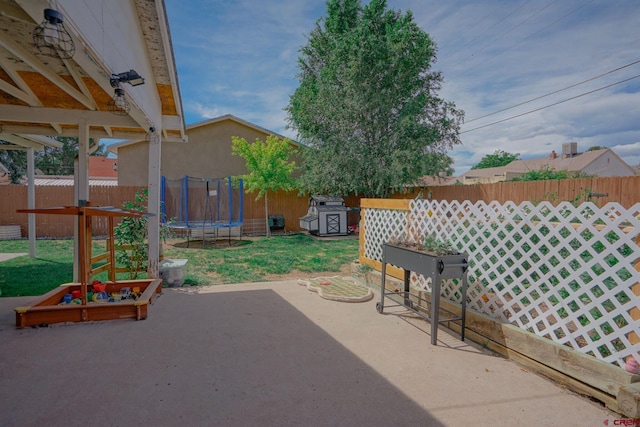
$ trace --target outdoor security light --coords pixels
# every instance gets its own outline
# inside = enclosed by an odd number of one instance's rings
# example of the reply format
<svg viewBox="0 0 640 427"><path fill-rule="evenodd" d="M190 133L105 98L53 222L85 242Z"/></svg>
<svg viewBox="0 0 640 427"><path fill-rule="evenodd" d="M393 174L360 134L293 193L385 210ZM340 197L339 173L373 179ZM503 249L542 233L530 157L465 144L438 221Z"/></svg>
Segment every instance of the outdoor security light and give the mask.
<svg viewBox="0 0 640 427"><path fill-rule="evenodd" d="M111 75L110 83L112 87L116 88L120 86L120 83L128 83L133 86L136 86L144 84L144 78L139 75L135 70L131 70L126 72Z"/></svg>
<svg viewBox="0 0 640 427"><path fill-rule="evenodd" d="M54 57L60 56L63 59L70 59L75 52L75 45L70 35L64 26L63 19L63 15L55 9L44 9L44 19L41 24L34 29L33 34L33 39L36 46L40 52L46 55Z"/></svg>

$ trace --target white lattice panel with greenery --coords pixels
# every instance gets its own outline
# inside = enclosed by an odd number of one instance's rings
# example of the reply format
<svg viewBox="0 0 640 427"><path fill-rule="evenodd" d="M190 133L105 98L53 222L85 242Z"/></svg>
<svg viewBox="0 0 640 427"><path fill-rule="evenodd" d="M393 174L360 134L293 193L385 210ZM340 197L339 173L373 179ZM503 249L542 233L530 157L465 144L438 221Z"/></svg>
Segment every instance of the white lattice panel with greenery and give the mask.
<svg viewBox="0 0 640 427"><path fill-rule="evenodd" d="M435 233L438 238L451 242L458 250L469 254L470 271L469 308L514 325L608 362L621 364L625 357L632 354L637 358L640 351L640 343L635 343L640 325L640 273L637 269L640 258L638 239L640 228L640 203L628 210L613 202L599 209L594 203L585 203L577 207L567 202L555 206L547 202L536 204L527 202L517 205L512 203L456 202L415 200L410 203L409 211L367 209L365 213L365 257L378 261L382 259L382 244L392 239L420 240L426 235ZM443 284L443 297L460 303L456 282L446 280ZM412 274L412 285L429 290L428 279Z"/></svg>

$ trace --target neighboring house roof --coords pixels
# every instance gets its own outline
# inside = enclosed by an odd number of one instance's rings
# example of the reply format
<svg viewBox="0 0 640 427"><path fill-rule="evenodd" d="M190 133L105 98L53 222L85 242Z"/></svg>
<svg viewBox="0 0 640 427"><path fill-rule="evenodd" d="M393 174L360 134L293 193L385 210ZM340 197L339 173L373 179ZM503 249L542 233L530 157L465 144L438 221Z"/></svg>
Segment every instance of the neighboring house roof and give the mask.
<svg viewBox="0 0 640 427"><path fill-rule="evenodd" d="M592 175L601 176L621 176L634 174L633 168L626 164L613 150L606 148L576 154L572 156L565 156L538 158L526 160L516 160L505 166L501 167L478 169L474 169L464 173L458 178L462 182L482 182L506 180L510 179L528 172L548 168L557 171L565 170L571 173L585 172ZM594 169L594 165L598 165L598 160L604 156L611 156L616 160L616 164L612 167L606 166L599 166L599 169ZM626 165L627 170L624 169Z"/></svg>
<svg viewBox="0 0 640 427"><path fill-rule="evenodd" d="M39 176L34 176L34 186L67 186L74 187L74 176L64 176L44 175ZM114 187L118 185L117 178L89 178L89 186L112 186Z"/></svg>
<svg viewBox="0 0 640 427"><path fill-rule="evenodd" d="M582 171L597 159L608 152L615 153L611 150L606 148L580 153L572 157L542 158L538 158L526 160L516 160L512 162L507 166L511 171L524 173L529 171L538 170L548 167L553 170L559 171L564 170L574 173Z"/></svg>
<svg viewBox="0 0 640 427"><path fill-rule="evenodd" d="M521 174L527 171L520 168L513 168L510 163L509 165L501 167L474 169L468 171L460 175L458 178L462 183L465 180L481 178L505 177L509 174Z"/></svg>
<svg viewBox="0 0 640 427"><path fill-rule="evenodd" d="M245 126L252 128L260 132L273 135L279 138L283 138L291 139L287 137L267 129L255 124L242 119L230 114L227 114L222 116L195 123L190 125L187 125L186 129L189 130L195 128L206 126L223 121L228 120L234 121ZM296 141L291 140L294 145L298 146L300 144Z"/></svg>
<svg viewBox="0 0 640 427"><path fill-rule="evenodd" d="M425 187L434 186L446 186L455 185L458 181L458 177L454 176L425 176L420 179L420 186L427 186Z"/></svg>
<svg viewBox="0 0 640 427"><path fill-rule="evenodd" d="M294 146L298 147L299 143L287 137L267 129L255 124L242 119L230 114L225 115L214 118L209 119L186 126L186 131L197 128L207 126L225 121L233 121L240 124L258 131L262 133L273 135L279 138L288 138ZM113 144L112 144L107 147L108 151L117 154L119 148L143 142L143 140L129 140Z"/></svg>

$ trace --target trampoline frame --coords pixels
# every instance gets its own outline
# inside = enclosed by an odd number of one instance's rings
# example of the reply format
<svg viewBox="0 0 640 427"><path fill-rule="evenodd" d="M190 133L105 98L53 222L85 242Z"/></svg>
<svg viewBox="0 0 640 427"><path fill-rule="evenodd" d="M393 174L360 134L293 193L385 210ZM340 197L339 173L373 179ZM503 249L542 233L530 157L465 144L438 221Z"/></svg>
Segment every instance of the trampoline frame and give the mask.
<svg viewBox="0 0 640 427"><path fill-rule="evenodd" d="M202 230L203 248L206 240L205 235L205 230L211 230L215 231L214 245L217 240L218 230L223 229L229 229L228 238L231 245L231 234L230 229L236 227L240 227L240 240L242 237L242 230L244 214L244 196L243 179L239 178L238 185L239 196L237 199L239 206L239 220L234 221L233 216L234 203L233 192L232 177L228 176L225 178L205 178L201 180L206 184L205 217L209 214L211 218L195 219L189 219L189 179L195 178L186 175L181 179L180 192L180 213L179 220L168 222L166 212L166 176L161 176L161 205L162 223L171 229L183 230L187 230L187 247L190 247L190 242L191 230ZM213 219L213 212L209 195L211 190L210 186L213 182L217 182L216 194L221 195L221 184L226 179L227 194L227 198L229 202L229 220L220 220L220 212L221 198L217 196L216 219Z"/></svg>

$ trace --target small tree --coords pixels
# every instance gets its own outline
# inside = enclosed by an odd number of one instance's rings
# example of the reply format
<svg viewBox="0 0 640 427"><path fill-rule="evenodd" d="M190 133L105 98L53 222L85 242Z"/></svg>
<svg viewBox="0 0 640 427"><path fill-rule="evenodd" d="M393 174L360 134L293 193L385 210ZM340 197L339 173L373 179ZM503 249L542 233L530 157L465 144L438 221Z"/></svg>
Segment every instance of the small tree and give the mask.
<svg viewBox="0 0 640 427"><path fill-rule="evenodd" d="M514 161L519 159L520 154L518 153L512 154L499 149L492 154L485 155L480 161L477 165L474 166L470 169L480 169L498 167L505 166Z"/></svg>
<svg viewBox="0 0 640 427"><path fill-rule="evenodd" d="M266 142L257 138L253 144L248 142L243 138L232 136L232 153L244 158L246 162L246 168L249 173L243 176L245 188L250 191L258 191L257 200L265 196L265 210L266 232L269 238L270 230L268 216L268 191L288 190L295 189L295 181L292 176L296 163L290 160L290 156L296 152L289 139L276 137L271 135L266 138Z"/></svg>

